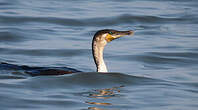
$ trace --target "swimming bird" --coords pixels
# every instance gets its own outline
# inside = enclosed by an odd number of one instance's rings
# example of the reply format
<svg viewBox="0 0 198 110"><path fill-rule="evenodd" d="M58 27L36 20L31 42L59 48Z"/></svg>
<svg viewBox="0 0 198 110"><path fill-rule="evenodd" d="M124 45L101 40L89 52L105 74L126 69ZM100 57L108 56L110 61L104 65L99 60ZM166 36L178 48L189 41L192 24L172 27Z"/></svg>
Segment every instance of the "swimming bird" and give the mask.
<svg viewBox="0 0 198 110"><path fill-rule="evenodd" d="M110 29L103 29L105 30L100 30L96 32L93 38L92 43L92 51L93 57L97 70L97 72L108 72L108 71L103 58L103 54L104 48L107 44L108 43L115 39L119 38L126 35L131 35L135 32L131 30L127 31L121 31ZM74 73L78 72L82 72L75 69L66 67L32 67L24 65L21 66L12 64L4 63L0 63L0 69L15 70L22 70L26 73L32 76L49 75L61 75Z"/></svg>

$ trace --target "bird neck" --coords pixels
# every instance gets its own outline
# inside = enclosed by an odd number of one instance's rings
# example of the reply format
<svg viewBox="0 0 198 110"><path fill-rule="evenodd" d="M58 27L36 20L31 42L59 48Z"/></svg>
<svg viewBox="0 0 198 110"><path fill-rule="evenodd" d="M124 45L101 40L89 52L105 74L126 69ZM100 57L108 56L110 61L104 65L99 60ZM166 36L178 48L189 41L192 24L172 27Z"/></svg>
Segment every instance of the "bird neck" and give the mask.
<svg viewBox="0 0 198 110"><path fill-rule="evenodd" d="M100 44L95 41L93 41L92 48L92 52L94 59L97 69L97 72L108 72L107 69L107 68L103 59L103 56L104 46L98 45Z"/></svg>

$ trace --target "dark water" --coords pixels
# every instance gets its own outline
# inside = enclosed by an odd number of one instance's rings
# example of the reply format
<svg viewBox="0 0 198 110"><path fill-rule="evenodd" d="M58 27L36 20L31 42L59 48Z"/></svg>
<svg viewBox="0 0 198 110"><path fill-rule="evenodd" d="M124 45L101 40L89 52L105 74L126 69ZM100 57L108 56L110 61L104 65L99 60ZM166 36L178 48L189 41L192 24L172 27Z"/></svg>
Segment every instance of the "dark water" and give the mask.
<svg viewBox="0 0 198 110"><path fill-rule="evenodd" d="M27 75L20 70L12 70L0 69L0 110L14 109L16 110L37 109L52 110L57 109L80 110L84 110L88 109L93 110L158 110L197 110L198 106L198 7L198 0L134 0L87 0L85 1L79 0L0 0L0 62L5 62L18 65L22 65L46 67L71 67L84 72L72 75L54 76L45 76L31 77ZM122 39L116 40L107 45L105 49L105 59L109 71L117 73L100 74L95 72L95 66L92 58L91 49L91 43L92 37L96 31L105 28L121 30L135 30L135 35L132 37L123 37Z"/></svg>

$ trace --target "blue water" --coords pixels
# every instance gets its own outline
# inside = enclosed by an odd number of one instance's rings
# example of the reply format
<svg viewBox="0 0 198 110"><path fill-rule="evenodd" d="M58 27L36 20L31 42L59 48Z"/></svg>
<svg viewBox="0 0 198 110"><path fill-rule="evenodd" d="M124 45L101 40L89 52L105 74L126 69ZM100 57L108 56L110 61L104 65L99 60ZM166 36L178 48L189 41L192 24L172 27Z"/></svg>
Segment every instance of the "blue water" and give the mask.
<svg viewBox="0 0 198 110"><path fill-rule="evenodd" d="M6 62L11 64L44 67L67 67L76 69L83 72L71 75L53 76L42 76L32 77L20 70L0 69L0 109L3 110L13 109L18 110L29 110L33 109L44 110L64 109L73 110L174 110L197 110L198 106L198 14L198 0L113 0L85 0L87 1L78 0L0 0L0 62ZM111 42L105 48L104 57L109 73L103 74L97 73L91 52L91 43L94 33L99 30L107 28L121 30L135 30L135 36L127 36Z"/></svg>

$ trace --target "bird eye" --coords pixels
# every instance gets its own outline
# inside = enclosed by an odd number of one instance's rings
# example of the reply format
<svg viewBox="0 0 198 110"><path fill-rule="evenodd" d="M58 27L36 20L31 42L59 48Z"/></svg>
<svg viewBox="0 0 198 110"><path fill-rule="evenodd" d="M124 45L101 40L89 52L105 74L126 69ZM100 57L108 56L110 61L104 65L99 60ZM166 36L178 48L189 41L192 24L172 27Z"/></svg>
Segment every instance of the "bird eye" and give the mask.
<svg viewBox="0 0 198 110"><path fill-rule="evenodd" d="M108 33L112 35L114 33L111 31Z"/></svg>

